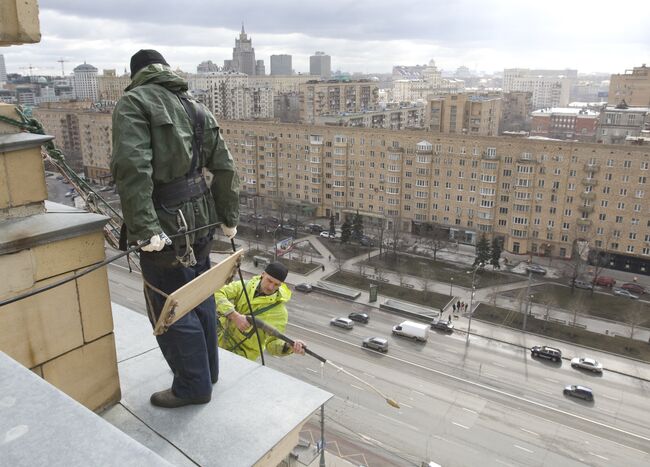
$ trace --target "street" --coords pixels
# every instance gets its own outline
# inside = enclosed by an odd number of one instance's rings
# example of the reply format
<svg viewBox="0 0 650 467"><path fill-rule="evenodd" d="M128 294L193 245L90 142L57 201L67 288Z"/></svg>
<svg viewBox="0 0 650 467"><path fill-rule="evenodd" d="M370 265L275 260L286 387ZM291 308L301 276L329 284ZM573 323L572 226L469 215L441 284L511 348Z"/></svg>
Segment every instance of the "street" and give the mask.
<svg viewBox="0 0 650 467"><path fill-rule="evenodd" d="M362 304L351 303L315 293L305 294L295 291L290 306L290 323L286 331L291 337L303 339L311 349L375 386L384 394L398 401L401 409L395 409L368 387L328 365L322 368L319 361L309 357L266 358L268 366L332 392L336 396L326 407L326 430L357 443L359 450L378 454L382 460L369 465L417 465L424 460L432 460L442 465L647 465L650 460L650 429L647 423L649 382L605 371L602 377L571 369L567 361L560 365L531 359L527 351L501 342L473 336L467 346L464 334L444 335L433 330L426 345L390 335L390 328L404 319ZM119 265L110 265L109 276L112 300L139 312L144 313L140 276ZM346 315L352 310L370 313L370 324L356 324L353 330L330 327L329 319ZM594 389L595 401L590 403L564 397L561 390L568 384L583 384ZM362 339L374 335L388 337L390 347L387 355L361 348Z"/></svg>

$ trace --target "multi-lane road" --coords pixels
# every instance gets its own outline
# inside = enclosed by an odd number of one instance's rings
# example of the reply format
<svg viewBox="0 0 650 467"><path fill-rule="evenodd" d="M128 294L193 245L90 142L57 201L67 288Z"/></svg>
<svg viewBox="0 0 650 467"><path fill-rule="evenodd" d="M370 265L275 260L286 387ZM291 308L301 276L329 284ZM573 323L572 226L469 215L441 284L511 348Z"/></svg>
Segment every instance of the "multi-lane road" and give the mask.
<svg viewBox="0 0 650 467"><path fill-rule="evenodd" d="M650 383L608 372L598 376L572 369L566 360L560 365L531 359L527 351L506 344L474 337L467 346L464 335L445 335L433 331L427 343L422 344L390 335L390 328L403 319L379 310L317 294L295 293L290 305L290 322L287 333L308 343L310 348L357 375L400 403L401 409L395 409L367 386L328 365L323 367L312 357L267 358L267 365L332 392L335 396L326 406L327 430L347 438L383 460L375 464L418 465L426 459L445 466L480 466L650 465ZM140 312L144 310L139 274L129 274L122 266L110 265L109 274L112 300ZM371 314L369 325L356 323L352 331L329 326L331 317L345 316L354 309ZM564 397L561 391L566 384L583 384L594 389L595 401L591 403ZM387 355L361 348L362 338L374 335L388 337L390 346Z"/></svg>

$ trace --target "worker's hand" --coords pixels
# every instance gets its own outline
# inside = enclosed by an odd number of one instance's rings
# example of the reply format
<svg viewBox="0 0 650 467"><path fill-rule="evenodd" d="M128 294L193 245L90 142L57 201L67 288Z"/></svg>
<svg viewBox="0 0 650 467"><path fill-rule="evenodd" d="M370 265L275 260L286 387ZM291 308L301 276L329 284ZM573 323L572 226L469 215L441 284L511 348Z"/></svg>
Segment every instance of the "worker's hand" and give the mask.
<svg viewBox="0 0 650 467"><path fill-rule="evenodd" d="M226 316L228 319L233 322L240 332L244 332L251 326L245 316L236 311L234 311Z"/></svg>
<svg viewBox="0 0 650 467"><path fill-rule="evenodd" d="M229 227L224 224L221 224L221 228L224 234L228 239L232 239L236 236L237 232L237 228L236 226L232 227Z"/></svg>
<svg viewBox="0 0 650 467"><path fill-rule="evenodd" d="M142 251L149 252L155 252L160 251L167 245L171 245L171 241L167 235L163 231L159 234L155 235L150 238L149 243L141 248ZM143 241L138 243L144 243Z"/></svg>
<svg viewBox="0 0 650 467"><path fill-rule="evenodd" d="M293 352L300 355L304 355L305 353L305 344L303 341L299 340L295 340L293 345L292 348Z"/></svg>

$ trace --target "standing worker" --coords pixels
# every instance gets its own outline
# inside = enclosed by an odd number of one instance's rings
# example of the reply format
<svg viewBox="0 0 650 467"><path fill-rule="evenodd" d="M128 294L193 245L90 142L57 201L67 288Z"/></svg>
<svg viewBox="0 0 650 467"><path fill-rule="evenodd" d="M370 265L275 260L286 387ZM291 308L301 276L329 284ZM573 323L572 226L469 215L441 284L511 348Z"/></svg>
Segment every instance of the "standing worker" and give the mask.
<svg viewBox="0 0 650 467"><path fill-rule="evenodd" d="M239 216L238 207L239 180L232 157L219 133L217 121L205 107L187 96L188 83L172 71L162 55L154 50L140 50L130 58L131 83L113 111L113 149L111 169L120 197L124 220L120 245L148 243L141 248L140 258L149 320L155 325L166 299L159 291L169 295L210 268L209 254L215 226L190 233L194 229L220 222L224 234L231 239L236 235ZM153 405L170 408L207 403L211 400L212 384L218 380L218 360L214 297L210 297L171 326L164 334L157 336L160 348L174 376L171 388L153 394L150 400ZM205 168L212 174L210 185L204 176ZM189 232L172 240L168 237L180 232Z"/></svg>
<svg viewBox="0 0 650 467"><path fill-rule="evenodd" d="M241 281L235 281L222 287L215 295L217 310L220 317L219 346L246 358L255 361L260 355L259 344L253 328L246 318L250 312ZM287 267L279 262L271 262L260 276L255 276L246 282L246 289L255 317L272 326L284 334L288 320L288 313L285 305L291 299L291 292L284 282L288 273ZM304 354L304 342L296 339L293 347L274 336L268 336L263 330L258 329L262 350L266 350L273 356L286 356L292 353Z"/></svg>

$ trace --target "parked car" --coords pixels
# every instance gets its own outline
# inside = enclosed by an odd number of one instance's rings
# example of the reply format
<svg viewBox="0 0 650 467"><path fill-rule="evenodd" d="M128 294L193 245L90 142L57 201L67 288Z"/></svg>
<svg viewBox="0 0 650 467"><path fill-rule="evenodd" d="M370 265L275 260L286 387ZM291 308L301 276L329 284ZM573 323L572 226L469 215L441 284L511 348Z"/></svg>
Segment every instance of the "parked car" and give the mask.
<svg viewBox="0 0 650 467"><path fill-rule="evenodd" d="M321 225L312 223L306 225L306 229L312 233L319 233L323 231L324 229Z"/></svg>
<svg viewBox="0 0 650 467"><path fill-rule="evenodd" d="M526 266L526 270L527 272L531 272L535 274L539 274L544 275L547 273L547 270L541 266L540 266L536 264L531 264Z"/></svg>
<svg viewBox="0 0 650 467"><path fill-rule="evenodd" d="M616 284L616 280L613 278L609 276L598 276L595 280L595 285L606 287L612 287Z"/></svg>
<svg viewBox="0 0 650 467"><path fill-rule="evenodd" d="M614 287L616 288L613 288L613 294L619 296L626 297L632 299L637 299L640 297L625 289L621 288Z"/></svg>
<svg viewBox="0 0 650 467"><path fill-rule="evenodd" d="M369 322L369 315L366 313L357 312L353 312L348 315L348 318L354 321L359 322L366 324Z"/></svg>
<svg viewBox="0 0 650 467"><path fill-rule="evenodd" d="M362 347L366 348L370 348L378 351L384 353L386 353L388 349L388 343L387 339L379 337L369 337L364 339L362 343Z"/></svg>
<svg viewBox="0 0 650 467"><path fill-rule="evenodd" d="M645 288L642 286L636 283L625 283L621 285L621 288L630 292L637 295L643 295L645 292Z"/></svg>
<svg viewBox="0 0 650 467"><path fill-rule="evenodd" d="M338 318L334 318L330 321L330 325L341 327L347 329L352 329L354 325L354 323L351 319L343 317L336 317Z"/></svg>
<svg viewBox="0 0 650 467"><path fill-rule="evenodd" d="M573 285L577 288L585 289L589 290L593 290L593 283L583 280L577 279L573 281Z"/></svg>
<svg viewBox="0 0 650 467"><path fill-rule="evenodd" d="M531 357L544 358L557 362L561 361L562 355L561 350L547 346L533 346L531 349Z"/></svg>
<svg viewBox="0 0 650 467"><path fill-rule="evenodd" d="M311 285L306 283L300 283L295 286L295 290L297 290L305 293L309 293L313 290Z"/></svg>
<svg viewBox="0 0 650 467"><path fill-rule="evenodd" d="M436 319L433 319L430 325L431 329L436 329L444 331L449 333L453 332L454 326L452 322L448 320L439 318L434 318Z"/></svg>
<svg viewBox="0 0 650 467"><path fill-rule="evenodd" d="M599 362L594 359L590 358L580 357L576 357L571 360L571 364L572 368L576 368L585 369L591 371L595 373L602 373L603 367Z"/></svg>
<svg viewBox="0 0 650 467"><path fill-rule="evenodd" d="M392 333L395 335L401 336L413 339L418 341L425 342L427 341L429 334L429 328L427 325L406 320L397 325L393 326Z"/></svg>
<svg viewBox="0 0 650 467"><path fill-rule="evenodd" d="M324 238L332 239L336 238L336 235L331 235L329 231L321 231L319 235Z"/></svg>
<svg viewBox="0 0 650 467"><path fill-rule="evenodd" d="M578 385L567 385L563 391L564 395L575 397L583 399L587 401L593 401L594 397L593 392L590 388L584 386Z"/></svg>
<svg viewBox="0 0 650 467"><path fill-rule="evenodd" d="M370 237L366 236L362 236L359 240L359 243L363 246L367 246L371 247L375 246L375 240Z"/></svg>

